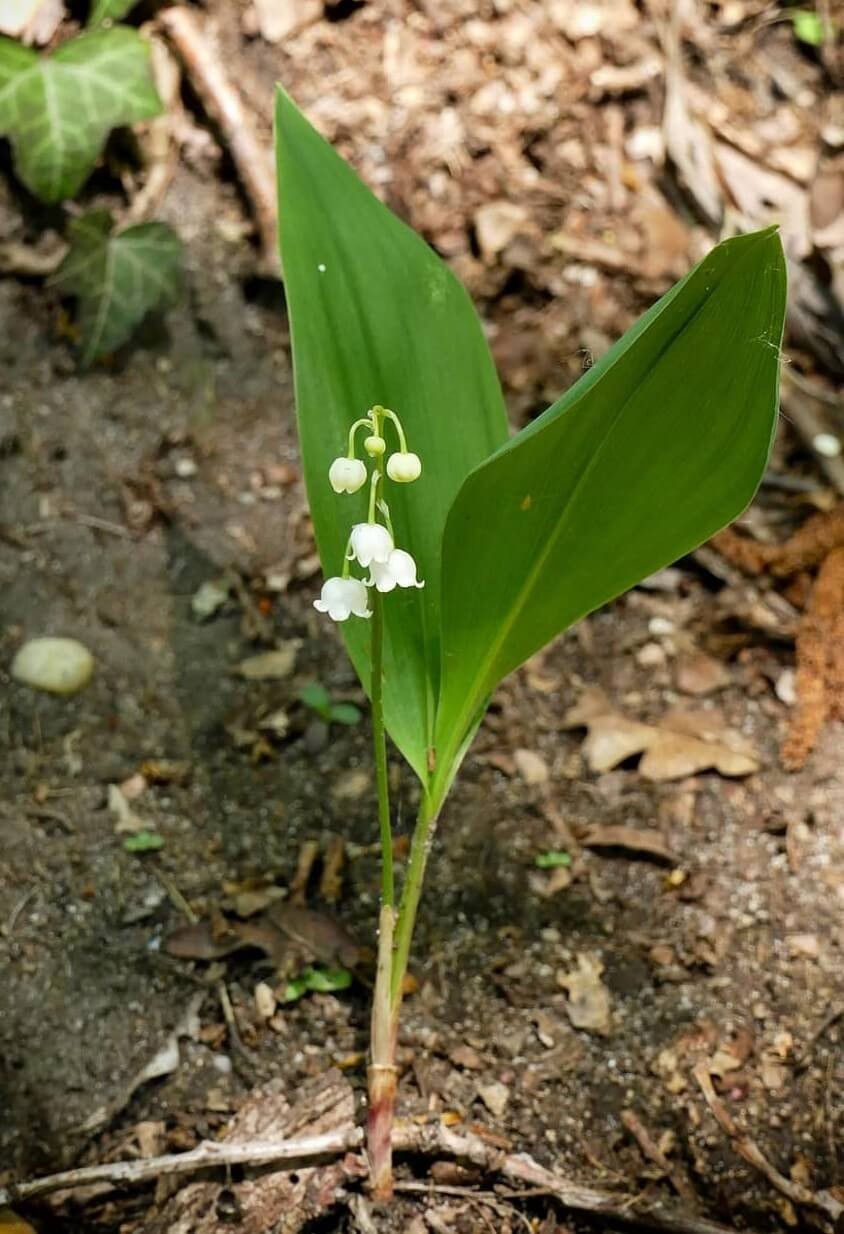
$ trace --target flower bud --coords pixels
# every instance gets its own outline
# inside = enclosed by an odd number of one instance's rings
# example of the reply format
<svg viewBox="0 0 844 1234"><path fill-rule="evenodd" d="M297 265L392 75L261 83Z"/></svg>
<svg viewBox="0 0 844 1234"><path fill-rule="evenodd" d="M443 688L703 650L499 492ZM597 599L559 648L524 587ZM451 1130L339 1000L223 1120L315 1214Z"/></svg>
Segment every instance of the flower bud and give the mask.
<svg viewBox="0 0 844 1234"><path fill-rule="evenodd" d="M369 455L374 458L382 456L385 452L386 448L386 443L383 437L376 435L370 435L364 441L364 448Z"/></svg>
<svg viewBox="0 0 844 1234"><path fill-rule="evenodd" d="M362 580L351 578L331 577L324 582L319 600L314 601L314 607L317 611L328 614L334 622L346 621L351 614L365 618L372 616L368 606L368 596L366 587Z"/></svg>
<svg viewBox="0 0 844 1234"><path fill-rule="evenodd" d="M386 471L391 480L401 483L409 483L419 478L422 470L422 465L419 456L412 452L398 452L391 455L387 462Z"/></svg>
<svg viewBox="0 0 844 1234"><path fill-rule="evenodd" d="M367 479L367 473L365 465L361 460L345 457L339 457L334 460L329 469L329 481L335 493L354 493L363 487Z"/></svg>

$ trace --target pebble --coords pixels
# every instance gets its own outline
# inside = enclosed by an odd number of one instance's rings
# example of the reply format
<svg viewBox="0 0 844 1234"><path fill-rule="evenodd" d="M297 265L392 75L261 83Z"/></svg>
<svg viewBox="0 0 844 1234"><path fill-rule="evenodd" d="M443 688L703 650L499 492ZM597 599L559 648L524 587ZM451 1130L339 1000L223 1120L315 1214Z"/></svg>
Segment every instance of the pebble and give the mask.
<svg viewBox="0 0 844 1234"><path fill-rule="evenodd" d="M15 656L11 666L11 674L14 679L33 688L60 695L69 696L79 691L89 683L93 674L94 660L89 650L81 643L74 639L57 637L41 637L30 640L21 647Z"/></svg>

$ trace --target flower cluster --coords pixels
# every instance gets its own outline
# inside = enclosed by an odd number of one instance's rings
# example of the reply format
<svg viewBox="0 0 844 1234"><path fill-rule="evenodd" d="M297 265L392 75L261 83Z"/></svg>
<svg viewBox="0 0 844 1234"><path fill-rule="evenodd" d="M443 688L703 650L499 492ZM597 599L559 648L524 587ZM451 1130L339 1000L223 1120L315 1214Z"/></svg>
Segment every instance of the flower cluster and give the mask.
<svg viewBox="0 0 844 1234"><path fill-rule="evenodd" d="M334 459L329 469L329 481L336 494L356 493L370 480L368 520L353 526L348 538L342 575L327 578L313 607L338 622L345 621L352 615L364 618L371 617L368 589L373 587L380 593L388 593L396 588L423 587L425 582L417 581L417 567L411 553L395 546L388 505L378 491L386 476L396 483L409 483L419 478L422 468L419 456L408 450L404 430L398 417L392 410L378 405L353 424L349 434L347 455ZM356 435L361 428L368 430L362 447L373 462L371 476L364 461L355 456ZM387 447L384 432L387 423L391 424L398 437L399 450L385 458ZM365 580L352 576L350 566L354 562L370 573Z"/></svg>

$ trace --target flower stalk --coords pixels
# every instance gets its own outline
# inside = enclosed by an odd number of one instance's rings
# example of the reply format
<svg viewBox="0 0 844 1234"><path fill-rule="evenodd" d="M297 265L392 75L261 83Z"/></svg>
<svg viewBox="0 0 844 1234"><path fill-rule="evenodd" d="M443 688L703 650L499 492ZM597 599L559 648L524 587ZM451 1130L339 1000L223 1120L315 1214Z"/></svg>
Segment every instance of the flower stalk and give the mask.
<svg viewBox="0 0 844 1234"><path fill-rule="evenodd" d="M425 815L424 835L414 838L413 855L404 888L402 915L397 919L383 694L384 678L384 595L398 588L421 588L415 561L409 552L396 546L389 508L383 496L384 480L405 484L420 478L422 462L409 448L401 421L393 410L377 405L350 428L346 455L334 459L329 469L329 483L337 494L355 494L369 481L367 521L353 525L347 539L341 575L326 579L314 607L340 623L352 616L371 619L371 667L370 696L382 865L377 964L372 1013L368 1089L369 1105L367 1143L373 1197L382 1201L392 1197L392 1133L397 1082L395 1057L399 1009L409 953L410 937L417 909L431 823L430 815ZM371 473L355 453L356 435L361 428L368 430L363 449L372 461ZM389 422L398 437L399 450L388 456L384 431ZM369 578L357 578L352 572L353 565L369 571ZM398 921L399 949L394 949Z"/></svg>

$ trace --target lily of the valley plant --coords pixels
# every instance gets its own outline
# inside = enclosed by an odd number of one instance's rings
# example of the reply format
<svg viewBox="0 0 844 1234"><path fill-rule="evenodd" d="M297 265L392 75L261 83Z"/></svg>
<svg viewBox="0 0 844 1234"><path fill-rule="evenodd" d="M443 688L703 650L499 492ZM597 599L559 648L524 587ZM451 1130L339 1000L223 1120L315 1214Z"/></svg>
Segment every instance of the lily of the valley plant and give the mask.
<svg viewBox="0 0 844 1234"><path fill-rule="evenodd" d="M402 990L426 862L444 801L497 683L560 632L653 572L690 551L746 508L762 476L776 419L780 346L785 312L785 262L775 228L726 240L716 247L557 402L515 436L509 437L502 395L485 339L468 295L437 256L378 201L279 90L276 117L281 255L292 334L299 431L312 516L326 578L315 607L337 623L371 703L383 871L369 1078L369 1155L374 1195L386 1199L392 1188L390 1141L396 1083L395 1047ZM396 896L387 769L387 733L421 783L421 802L400 894Z"/></svg>

